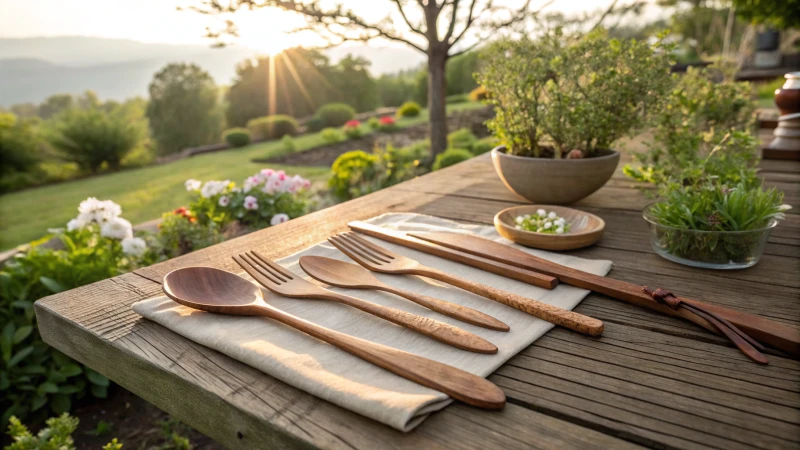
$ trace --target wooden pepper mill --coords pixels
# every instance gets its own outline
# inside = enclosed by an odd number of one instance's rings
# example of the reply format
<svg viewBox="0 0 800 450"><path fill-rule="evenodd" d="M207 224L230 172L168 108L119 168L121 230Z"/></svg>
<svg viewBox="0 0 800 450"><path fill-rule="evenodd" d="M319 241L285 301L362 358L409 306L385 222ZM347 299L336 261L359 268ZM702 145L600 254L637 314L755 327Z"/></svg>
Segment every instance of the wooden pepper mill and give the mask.
<svg viewBox="0 0 800 450"><path fill-rule="evenodd" d="M763 149L763 159L777 159L800 160L800 71L785 74L786 82L782 87L775 91L775 101L780 111L777 128L773 132L774 138L770 144Z"/></svg>

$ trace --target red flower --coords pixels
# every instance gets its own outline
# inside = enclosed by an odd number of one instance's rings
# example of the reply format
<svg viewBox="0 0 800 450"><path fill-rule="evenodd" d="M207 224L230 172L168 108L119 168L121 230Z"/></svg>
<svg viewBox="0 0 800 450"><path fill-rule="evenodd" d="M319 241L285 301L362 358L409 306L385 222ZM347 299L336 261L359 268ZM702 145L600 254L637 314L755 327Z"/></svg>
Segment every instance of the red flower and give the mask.
<svg viewBox="0 0 800 450"><path fill-rule="evenodd" d="M389 116L385 116L385 117L380 118L379 123L382 125L391 125L395 124L395 121L393 117Z"/></svg>
<svg viewBox="0 0 800 450"><path fill-rule="evenodd" d="M360 126L360 122L357 120L351 120L345 123L345 127L356 127Z"/></svg>
<svg viewBox="0 0 800 450"><path fill-rule="evenodd" d="M192 219L193 218L191 212L185 207L181 207L176 209L172 212L176 215L178 215L188 219Z"/></svg>

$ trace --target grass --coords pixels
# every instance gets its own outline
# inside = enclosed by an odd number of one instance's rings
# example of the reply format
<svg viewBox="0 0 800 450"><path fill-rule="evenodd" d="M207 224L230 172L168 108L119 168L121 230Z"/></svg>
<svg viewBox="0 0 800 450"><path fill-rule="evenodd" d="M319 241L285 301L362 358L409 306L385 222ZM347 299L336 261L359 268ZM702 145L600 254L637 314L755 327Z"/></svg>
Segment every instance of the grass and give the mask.
<svg viewBox="0 0 800 450"><path fill-rule="evenodd" d="M79 202L90 196L113 200L122 206L124 218L135 224L160 217L163 213L187 204L191 197L184 187L185 179L194 178L202 181L229 179L239 184L248 176L265 167L263 163L252 163L250 159L276 156L285 153L280 140L276 140L181 160L167 164L151 166L46 186L0 196L0 249L4 250L39 238L46 234L48 228L62 227L72 218L76 216ZM329 175L330 167L306 167L271 165L272 169L282 169L291 174L298 174L313 181L325 181ZM293 138L298 152L324 144L318 132ZM428 120L428 111L424 110L418 117L400 119L397 123L401 128L424 123ZM477 102L448 105L449 112L480 108Z"/></svg>

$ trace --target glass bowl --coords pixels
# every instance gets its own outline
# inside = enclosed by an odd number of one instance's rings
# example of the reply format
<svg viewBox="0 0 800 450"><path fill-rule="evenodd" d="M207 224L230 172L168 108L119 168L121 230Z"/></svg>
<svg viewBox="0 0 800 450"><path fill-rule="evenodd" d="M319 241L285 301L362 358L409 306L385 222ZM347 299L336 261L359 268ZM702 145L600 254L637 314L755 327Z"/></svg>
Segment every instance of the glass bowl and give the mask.
<svg viewBox="0 0 800 450"><path fill-rule="evenodd" d="M689 266L712 269L741 269L751 267L759 261L763 253L769 235L778 222L773 219L764 228L746 231L702 231L681 229L663 225L657 223L650 213L654 203L644 208L643 215L644 220L648 223L650 240L653 250L660 256L671 261Z"/></svg>

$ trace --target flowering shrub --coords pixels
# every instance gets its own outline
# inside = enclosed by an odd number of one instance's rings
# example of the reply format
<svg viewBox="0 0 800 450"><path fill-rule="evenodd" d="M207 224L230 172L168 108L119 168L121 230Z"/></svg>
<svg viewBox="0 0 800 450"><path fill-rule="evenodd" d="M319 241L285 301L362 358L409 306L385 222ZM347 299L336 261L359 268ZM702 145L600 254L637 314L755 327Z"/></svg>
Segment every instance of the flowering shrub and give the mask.
<svg viewBox="0 0 800 450"><path fill-rule="evenodd" d="M339 156L332 166L332 175L328 182L333 196L340 200L347 200L379 190L417 176L421 171L420 161L429 153L429 142L423 141L405 148L397 150L389 144L385 149L376 147L373 153L369 154L360 150L347 152Z"/></svg>
<svg viewBox="0 0 800 450"><path fill-rule="evenodd" d="M488 97L488 92L484 86L478 86L469 93L469 100L476 102L486 100Z"/></svg>
<svg viewBox="0 0 800 450"><path fill-rule="evenodd" d="M78 216L69 221L66 229L51 230L63 245L63 249L44 248L36 243L32 248L7 262L0 274L0 402L3 406L0 418L0 427L13 415L24 418L43 419L51 411L59 414L69 410L73 400L88 396L105 397L109 383L108 379L55 350L42 341L35 322L33 303L42 297L115 276L154 262L156 257L143 238L134 236L130 223L121 217L121 207L112 201L90 198L80 203Z"/></svg>
<svg viewBox="0 0 800 450"><path fill-rule="evenodd" d="M251 227L258 228L281 223L304 214L307 208L307 193L310 186L310 181L298 175L290 176L281 170L263 169L258 173L246 179L241 187L236 187L234 183L228 180L220 181L208 181L204 184L197 180L186 180L187 190L198 194L189 206L190 213L200 225L206 226L210 223L215 223L219 228L223 228L234 220Z"/></svg>
<svg viewBox="0 0 800 450"><path fill-rule="evenodd" d="M343 131L345 135L346 135L348 139L357 139L363 136L363 133L361 129L361 123L357 120L351 120L346 123L343 127Z"/></svg>
<svg viewBox="0 0 800 450"><path fill-rule="evenodd" d="M172 258L219 243L224 239L219 226L216 222L211 221L206 224L201 225L197 223L197 218L184 206L162 216L162 221L159 225L158 240L160 247L160 253L167 259Z"/></svg>
<svg viewBox="0 0 800 450"><path fill-rule="evenodd" d="M379 119L378 124L378 130L384 132L391 132L397 130L396 122L394 118L390 116L386 116Z"/></svg>

